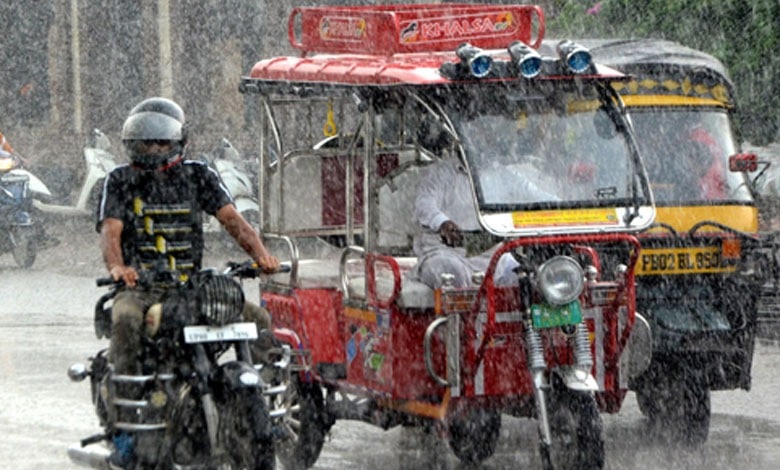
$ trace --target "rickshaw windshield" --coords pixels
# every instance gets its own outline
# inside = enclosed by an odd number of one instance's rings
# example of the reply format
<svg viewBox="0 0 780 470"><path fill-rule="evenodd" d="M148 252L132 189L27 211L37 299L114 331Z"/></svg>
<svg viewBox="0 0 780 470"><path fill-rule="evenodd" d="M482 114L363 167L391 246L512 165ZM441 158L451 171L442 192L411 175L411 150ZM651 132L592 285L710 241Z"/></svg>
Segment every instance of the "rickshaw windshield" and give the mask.
<svg viewBox="0 0 780 470"><path fill-rule="evenodd" d="M628 143L628 134L619 120L618 111L599 99L596 90L583 86L566 92L556 89L554 94L547 95L541 90L524 94L509 92L491 101L495 104L452 115L474 183L478 203L482 212L499 212L551 208L612 207L633 204L637 198L647 202L649 196L638 178L642 171L641 166L634 162Z"/></svg>
<svg viewBox="0 0 780 470"><path fill-rule="evenodd" d="M635 128L638 143L651 183L656 202L663 205L723 201L752 201L744 173L728 172L728 158L737 151L726 110L714 109L665 108L634 108L630 111Z"/></svg>

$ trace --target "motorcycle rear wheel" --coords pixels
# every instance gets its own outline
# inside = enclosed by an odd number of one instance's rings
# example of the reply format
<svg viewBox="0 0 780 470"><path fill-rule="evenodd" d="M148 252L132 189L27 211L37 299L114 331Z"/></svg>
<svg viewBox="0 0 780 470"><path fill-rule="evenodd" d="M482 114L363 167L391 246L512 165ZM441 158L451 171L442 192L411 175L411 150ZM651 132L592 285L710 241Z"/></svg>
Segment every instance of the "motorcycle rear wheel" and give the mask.
<svg viewBox="0 0 780 470"><path fill-rule="evenodd" d="M32 266L35 261L37 254L37 239L35 227L31 225L29 226L17 226L12 231L14 241L14 245L12 249L12 254L15 261L20 268L28 268Z"/></svg>

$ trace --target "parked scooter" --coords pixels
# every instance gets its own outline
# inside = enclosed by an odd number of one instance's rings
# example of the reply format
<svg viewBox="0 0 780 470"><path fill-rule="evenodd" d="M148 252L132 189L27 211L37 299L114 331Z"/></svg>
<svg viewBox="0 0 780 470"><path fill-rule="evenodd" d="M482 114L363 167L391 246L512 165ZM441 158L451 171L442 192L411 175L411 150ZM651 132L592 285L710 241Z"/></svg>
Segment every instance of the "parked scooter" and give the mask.
<svg viewBox="0 0 780 470"><path fill-rule="evenodd" d="M66 188L63 194L53 194L45 183L32 173L27 172L30 178L30 189L32 193L34 207L45 215L64 216L70 217L94 215L102 188L102 183L108 172L117 165L116 158L109 150L111 146L109 138L98 129L93 129L91 142L84 148L83 155L86 165L86 172L79 192L72 196L70 188Z"/></svg>
<svg viewBox="0 0 780 470"><path fill-rule="evenodd" d="M206 163L217 171L224 184L233 197L237 209L253 226L257 226L259 219L258 203L255 190L256 186L245 167L245 163L242 159L239 152L228 139L222 138L217 146L211 153L200 156L200 160ZM203 230L207 233L218 233L222 231L222 227L217 219L210 216L204 224Z"/></svg>
<svg viewBox="0 0 780 470"><path fill-rule="evenodd" d="M21 169L21 162L18 156L0 150L0 253L11 252L15 261L20 267L27 268L33 264L36 258L38 247L38 230L31 214L32 201L29 189L30 179L26 172Z"/></svg>

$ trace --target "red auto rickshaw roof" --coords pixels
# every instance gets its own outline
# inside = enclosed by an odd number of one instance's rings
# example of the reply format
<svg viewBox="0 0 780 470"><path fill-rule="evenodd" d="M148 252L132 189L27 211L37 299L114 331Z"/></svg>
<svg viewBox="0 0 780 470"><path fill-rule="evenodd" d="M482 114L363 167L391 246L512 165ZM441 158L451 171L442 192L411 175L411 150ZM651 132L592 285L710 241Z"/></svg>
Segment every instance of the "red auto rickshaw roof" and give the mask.
<svg viewBox="0 0 780 470"><path fill-rule="evenodd" d="M255 64L245 82L260 81L303 83L327 83L333 85L391 85L395 84L428 85L451 83L451 79L439 73L443 63L460 61L455 52L458 46L467 43L508 60L507 47L516 40L538 49L544 34L544 18L541 8L530 5L435 4L397 5L295 8L289 17L288 34L291 46L301 51L301 57L277 57L263 60ZM597 67L595 76L618 78L623 75L609 68Z"/></svg>

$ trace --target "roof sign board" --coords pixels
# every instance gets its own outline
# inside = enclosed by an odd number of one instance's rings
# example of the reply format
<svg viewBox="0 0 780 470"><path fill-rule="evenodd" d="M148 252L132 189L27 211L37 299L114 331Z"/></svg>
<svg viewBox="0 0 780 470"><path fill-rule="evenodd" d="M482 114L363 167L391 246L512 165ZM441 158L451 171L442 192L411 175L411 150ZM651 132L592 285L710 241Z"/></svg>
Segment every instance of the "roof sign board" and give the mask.
<svg viewBox="0 0 780 470"><path fill-rule="evenodd" d="M544 17L540 7L531 5L439 4L420 4L416 5L387 5L343 7L300 7L293 9L288 22L288 36L290 44L305 55L312 52L325 53L351 53L375 55L391 55L399 53L450 51L465 42L484 49L504 48L513 41L518 40L537 48L544 36Z"/></svg>

